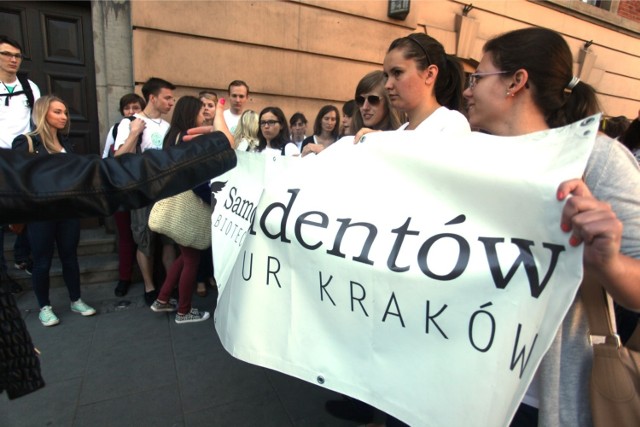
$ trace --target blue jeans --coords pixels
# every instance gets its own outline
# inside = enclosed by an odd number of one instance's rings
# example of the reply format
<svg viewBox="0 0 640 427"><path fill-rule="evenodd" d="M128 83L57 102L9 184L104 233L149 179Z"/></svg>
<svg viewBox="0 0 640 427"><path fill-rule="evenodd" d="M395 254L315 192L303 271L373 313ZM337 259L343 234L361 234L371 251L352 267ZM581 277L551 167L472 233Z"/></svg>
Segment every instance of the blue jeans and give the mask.
<svg viewBox="0 0 640 427"><path fill-rule="evenodd" d="M40 307L50 305L49 296L50 279L49 274L54 251L54 242L57 247L60 260L62 264L63 277L69 293L70 301L77 301L80 297L80 276L77 251L80 235L80 223L78 219L66 219L64 220L36 222L30 223L27 229L29 241L31 245L33 261L32 280L34 291Z"/></svg>

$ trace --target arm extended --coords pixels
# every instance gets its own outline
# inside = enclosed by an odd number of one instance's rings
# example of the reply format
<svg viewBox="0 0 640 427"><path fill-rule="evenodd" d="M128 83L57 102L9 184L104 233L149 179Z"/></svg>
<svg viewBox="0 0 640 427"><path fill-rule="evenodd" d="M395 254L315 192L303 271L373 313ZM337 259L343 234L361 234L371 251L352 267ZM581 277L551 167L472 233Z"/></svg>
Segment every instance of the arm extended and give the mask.
<svg viewBox="0 0 640 427"><path fill-rule="evenodd" d="M0 223L23 222L47 219L111 215L116 210L138 208L194 187L235 167L237 159L228 139L220 131L199 137L191 143L173 147L167 151L149 150L141 155L125 154L115 158L101 159L99 155L82 155L66 154L39 156L8 150L0 150Z"/></svg>

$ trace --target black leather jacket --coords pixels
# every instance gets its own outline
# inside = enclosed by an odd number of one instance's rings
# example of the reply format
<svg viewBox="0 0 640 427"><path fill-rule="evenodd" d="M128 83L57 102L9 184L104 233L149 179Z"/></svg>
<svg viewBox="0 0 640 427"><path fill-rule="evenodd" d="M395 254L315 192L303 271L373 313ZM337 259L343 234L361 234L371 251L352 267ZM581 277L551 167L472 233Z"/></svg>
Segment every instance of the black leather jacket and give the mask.
<svg viewBox="0 0 640 427"><path fill-rule="evenodd" d="M166 151L151 150L141 155L129 154L105 160L96 155L81 156L72 154L50 155L33 139L37 154L29 154L26 139L14 141L14 147L22 152L0 149L0 223L19 222L67 217L108 215L119 208L130 209L146 205L154 201L189 189L234 167L237 160L234 152L224 134L215 133L199 137L192 142L173 147ZM6 390L10 399L19 397L45 386L40 371L40 364L24 321L9 290L0 284L0 393Z"/></svg>
<svg viewBox="0 0 640 427"><path fill-rule="evenodd" d="M0 223L22 223L36 220L109 215L118 210L128 210L141 207L194 187L235 167L237 159L226 137L220 131L198 137L191 142L172 147L168 150L148 150L142 154L126 154L114 158L102 159L97 155L76 155L71 153L50 155L41 147L32 154L28 153L28 145L24 136L16 138L13 150L0 150ZM35 138L34 147L39 147Z"/></svg>

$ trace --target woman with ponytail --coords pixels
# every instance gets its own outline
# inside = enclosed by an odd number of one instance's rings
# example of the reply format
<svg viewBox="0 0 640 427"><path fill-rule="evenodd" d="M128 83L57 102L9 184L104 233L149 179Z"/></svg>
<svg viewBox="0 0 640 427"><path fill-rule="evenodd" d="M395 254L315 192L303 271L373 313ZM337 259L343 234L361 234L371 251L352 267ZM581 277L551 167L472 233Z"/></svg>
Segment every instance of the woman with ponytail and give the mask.
<svg viewBox="0 0 640 427"><path fill-rule="evenodd" d="M464 80L461 66L454 57L446 54L442 45L432 37L421 33L415 33L392 42L384 59L384 87L390 106L389 110L395 115L395 111L406 114L407 122L400 126L398 130L414 130L434 135L445 135L449 137L463 136L471 132L469 124L462 112ZM406 427L403 422L361 401L346 396L341 400L331 400L326 402L325 407L328 412L338 418L350 420L372 427ZM356 98L363 98L370 91L364 83L376 74L370 74L363 79L356 90ZM360 142L365 134L376 131L369 127L363 127L355 134L354 143Z"/></svg>
<svg viewBox="0 0 640 427"><path fill-rule="evenodd" d="M392 107L406 115L408 121L397 130L415 130L442 133L453 136L470 132L470 127L465 117L461 112L463 105L464 74L460 65L454 57L446 54L441 43L426 34L415 33L392 41L384 60L385 88ZM365 127L356 134L355 143L365 134L373 130Z"/></svg>
<svg viewBox="0 0 640 427"><path fill-rule="evenodd" d="M496 135L515 136L562 126L584 118L599 111L594 89L572 75L572 55L568 45L558 33L542 28L528 28L509 32L488 41L484 47L484 55L475 72L469 77L469 86L464 93L468 106L468 117L472 126ZM573 246L584 245L583 259L585 275L597 281L615 302L637 312L640 308L640 217L637 213L640 206L640 174L634 158L619 142L599 134L583 176L560 184L556 198L562 203L571 195L565 204L559 226L567 235L568 243ZM512 426L545 426L592 425L589 399L589 383L592 360L592 349L589 344L588 320L581 299L577 296L558 331L556 338L545 356L521 405L512 422Z"/></svg>

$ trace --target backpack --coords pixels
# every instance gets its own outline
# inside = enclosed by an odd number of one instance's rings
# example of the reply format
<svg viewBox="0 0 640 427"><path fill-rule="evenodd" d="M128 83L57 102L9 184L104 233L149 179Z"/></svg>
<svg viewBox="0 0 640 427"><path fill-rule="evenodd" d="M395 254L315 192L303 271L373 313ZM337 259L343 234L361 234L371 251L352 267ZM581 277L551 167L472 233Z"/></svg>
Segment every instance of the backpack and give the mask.
<svg viewBox="0 0 640 427"><path fill-rule="evenodd" d="M114 124L112 132L112 135L114 143L111 147L108 154L108 157L114 157L115 155L115 143L118 132L118 128L122 120L127 120L132 121L136 119L135 115L129 117L125 117L120 121ZM137 142L136 147L136 152L139 153L140 151L140 145L142 141L142 133L141 133Z"/></svg>
<svg viewBox="0 0 640 427"><path fill-rule="evenodd" d="M31 86L29 82L27 73L19 72L17 74L17 78L20 83L22 87L22 91L12 92L14 93L1 94L0 96L6 96L5 105L8 106L9 99L13 96L24 94L27 99L27 105L30 110L32 110L35 101L33 92Z"/></svg>

